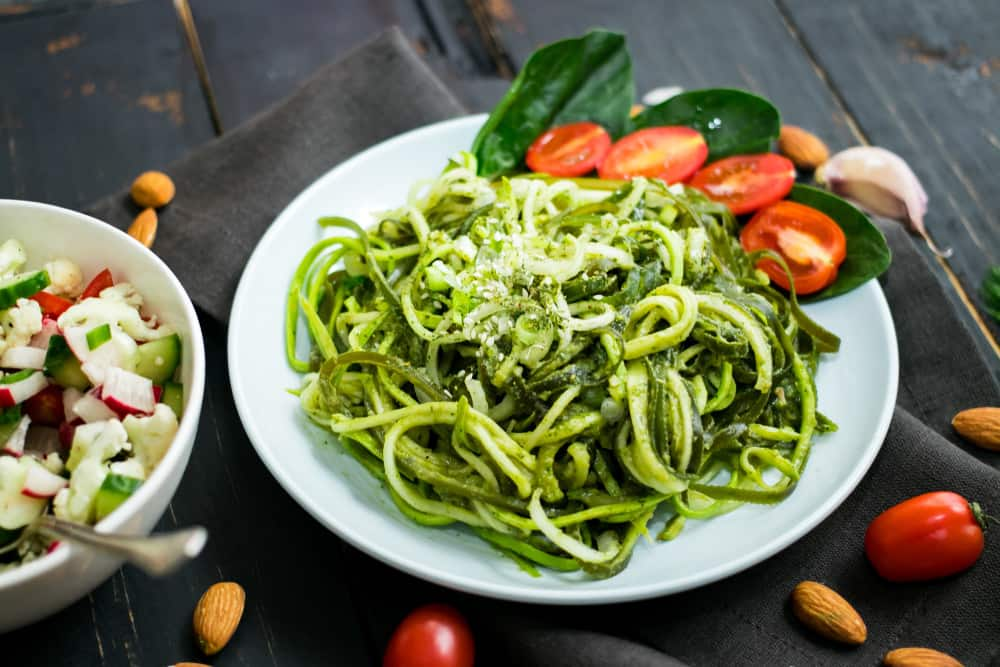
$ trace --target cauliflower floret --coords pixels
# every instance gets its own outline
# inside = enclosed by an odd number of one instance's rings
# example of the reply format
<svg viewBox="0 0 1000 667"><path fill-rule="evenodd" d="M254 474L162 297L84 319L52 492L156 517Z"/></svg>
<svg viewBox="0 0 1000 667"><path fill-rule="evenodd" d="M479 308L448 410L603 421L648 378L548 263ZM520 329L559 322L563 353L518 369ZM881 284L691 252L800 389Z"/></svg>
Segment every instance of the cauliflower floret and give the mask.
<svg viewBox="0 0 1000 667"><path fill-rule="evenodd" d="M142 464L135 458L132 458L122 461L110 463L110 471L115 474L141 480L146 480L146 472Z"/></svg>
<svg viewBox="0 0 1000 667"><path fill-rule="evenodd" d="M137 417L131 414L125 418L123 425L133 446L136 457L143 465L147 475L151 472L163 457L178 429L178 421L172 409L163 404L157 404L153 415L146 417Z"/></svg>
<svg viewBox="0 0 1000 667"><path fill-rule="evenodd" d="M0 528L11 530L17 529L29 524L43 512L48 501L44 498L32 498L21 493L30 465L36 465L30 457L19 459L9 456L0 456Z"/></svg>
<svg viewBox="0 0 1000 667"><path fill-rule="evenodd" d="M83 289L83 275L79 266L71 260L64 258L58 258L45 264L43 268L47 271L50 279L50 284L47 291L57 295L72 298L79 296Z"/></svg>
<svg viewBox="0 0 1000 667"><path fill-rule="evenodd" d="M94 458L87 458L80 462L71 475L67 493L63 498L59 497L62 491L57 495L53 505L54 511L57 517L83 523L93 523L95 516L95 502L97 494L101 487L108 472L108 465Z"/></svg>
<svg viewBox="0 0 1000 667"><path fill-rule="evenodd" d="M66 468L72 472L85 460L94 460L100 463L107 461L122 451L129 451L131 448L126 431L118 418L79 425L75 430L69 457L66 463Z"/></svg>
<svg viewBox="0 0 1000 667"><path fill-rule="evenodd" d="M2 332L0 336L0 353L10 347L25 346L29 344L33 336L42 330L42 314L39 304L33 300L19 299L14 306L0 313L0 328Z"/></svg>
<svg viewBox="0 0 1000 667"><path fill-rule="evenodd" d="M146 341L161 338L174 333L170 327L162 325L154 329L144 322L137 309L118 299L89 298L67 309L58 319L59 327L64 330L76 326L84 326L88 329L107 323L119 328L135 340Z"/></svg>
<svg viewBox="0 0 1000 667"><path fill-rule="evenodd" d="M99 297L106 300L122 302L138 310L142 308L143 304L143 298L132 284L126 282L122 282L116 284L101 291Z"/></svg>
<svg viewBox="0 0 1000 667"><path fill-rule="evenodd" d="M22 244L13 238L0 245L0 275L6 277L15 273L27 262L27 254Z"/></svg>

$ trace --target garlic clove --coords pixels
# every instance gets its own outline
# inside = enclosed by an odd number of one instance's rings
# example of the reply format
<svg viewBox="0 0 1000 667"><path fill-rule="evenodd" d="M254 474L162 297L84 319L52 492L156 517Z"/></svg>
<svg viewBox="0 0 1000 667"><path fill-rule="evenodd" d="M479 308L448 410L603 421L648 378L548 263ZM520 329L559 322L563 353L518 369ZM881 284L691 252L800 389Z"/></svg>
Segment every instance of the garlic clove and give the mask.
<svg viewBox="0 0 1000 667"><path fill-rule="evenodd" d="M940 250L929 236L924 224L928 198L919 180L907 163L899 156L883 148L872 146L857 146L837 153L816 171L815 179L819 184L835 193L853 201L863 208L874 214L902 221L912 231L923 237L933 252L942 257L950 256L951 250Z"/></svg>

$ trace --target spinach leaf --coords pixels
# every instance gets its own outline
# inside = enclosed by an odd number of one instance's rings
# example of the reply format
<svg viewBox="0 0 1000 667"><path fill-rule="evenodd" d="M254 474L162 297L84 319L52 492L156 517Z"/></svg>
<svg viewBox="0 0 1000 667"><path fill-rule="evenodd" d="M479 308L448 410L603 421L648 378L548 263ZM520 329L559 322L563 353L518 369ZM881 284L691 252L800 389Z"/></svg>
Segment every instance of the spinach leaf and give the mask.
<svg viewBox="0 0 1000 667"><path fill-rule="evenodd" d="M520 169L528 146L545 130L554 125L586 120L600 124L614 137L621 135L627 127L629 111L634 97L631 60L626 49L624 35L595 29L582 37L559 41L539 49L529 58L505 95L476 136L471 149L478 161L478 173L490 179Z"/></svg>
<svg viewBox="0 0 1000 667"><path fill-rule="evenodd" d="M998 322L1000 322L1000 266L994 266L987 274L983 281L981 291L983 299L985 303L987 313Z"/></svg>
<svg viewBox="0 0 1000 667"><path fill-rule="evenodd" d="M742 90L720 88L688 91L675 96L656 106L647 109L631 120L631 130L668 125L681 125L694 128L702 134L709 147L709 162L734 154L767 152L780 133L780 114L773 104L763 98Z"/></svg>
<svg viewBox="0 0 1000 667"><path fill-rule="evenodd" d="M835 282L817 294L802 297L802 301L818 301L843 294L880 275L887 269L891 261L891 253L883 235L867 216L842 198L818 188L796 184L787 198L819 210L833 219L844 231L847 243L847 257L839 269Z"/></svg>

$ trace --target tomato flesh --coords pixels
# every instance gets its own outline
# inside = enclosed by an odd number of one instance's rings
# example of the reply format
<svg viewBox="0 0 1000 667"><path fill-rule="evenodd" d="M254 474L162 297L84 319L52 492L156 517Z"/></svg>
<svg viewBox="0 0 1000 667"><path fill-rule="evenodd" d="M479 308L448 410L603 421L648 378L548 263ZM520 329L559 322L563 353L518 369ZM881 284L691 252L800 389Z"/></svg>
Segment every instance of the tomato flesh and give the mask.
<svg viewBox="0 0 1000 667"><path fill-rule="evenodd" d="M43 390L27 399L24 403L24 411L30 418L32 423L48 426L57 427L62 423L64 418L63 395L63 390L55 385L50 385Z"/></svg>
<svg viewBox="0 0 1000 667"><path fill-rule="evenodd" d="M781 201L758 211L742 230L740 236L741 245L748 253L768 248L780 255L786 262L794 280L795 289L798 294L811 294L823 289L835 281L839 267L846 258L846 236L838 224L820 211L796 202ZM775 282L788 291L791 287L787 274L777 262L769 259L761 259L757 265Z"/></svg>
<svg viewBox="0 0 1000 667"><path fill-rule="evenodd" d="M42 291L37 293L30 298L38 303L44 315L48 315L54 318L58 318L66 310L73 305L73 301L47 292Z"/></svg>
<svg viewBox="0 0 1000 667"><path fill-rule="evenodd" d="M783 199L790 191L795 181L795 169L793 163L785 157L772 153L755 155L739 155L728 157L705 166L693 176L690 185L700 190L712 200L725 204L737 215L748 213Z"/></svg>
<svg viewBox="0 0 1000 667"><path fill-rule="evenodd" d="M871 522L865 536L865 553L880 576L888 580L897 582L930 580L955 574L972 566L983 552L984 540L981 518L965 498L953 492L933 492L911 498L888 509Z"/></svg>
<svg viewBox="0 0 1000 667"><path fill-rule="evenodd" d="M105 268L95 276L87 286L79 297L79 301L89 298L99 296L100 292L114 284L112 275L109 269Z"/></svg>
<svg viewBox="0 0 1000 667"><path fill-rule="evenodd" d="M607 131L598 124L590 122L578 122L551 128L536 139L528 149L525 160L527 165L532 171L546 173L554 176L565 177L581 176L594 170L604 159L611 147L611 138Z"/></svg>
<svg viewBox="0 0 1000 667"><path fill-rule="evenodd" d="M680 126L667 126L641 129L618 140L611 148L607 156L598 168L601 179L627 179L638 177L659 178L669 184L686 180L703 164L708 154L708 147L702 135L692 128Z"/></svg>
<svg viewBox="0 0 1000 667"><path fill-rule="evenodd" d="M410 613L399 625L390 639L383 660L383 667L472 667L474 663L474 643L471 631L463 616L454 608L439 604L422 606Z"/></svg>

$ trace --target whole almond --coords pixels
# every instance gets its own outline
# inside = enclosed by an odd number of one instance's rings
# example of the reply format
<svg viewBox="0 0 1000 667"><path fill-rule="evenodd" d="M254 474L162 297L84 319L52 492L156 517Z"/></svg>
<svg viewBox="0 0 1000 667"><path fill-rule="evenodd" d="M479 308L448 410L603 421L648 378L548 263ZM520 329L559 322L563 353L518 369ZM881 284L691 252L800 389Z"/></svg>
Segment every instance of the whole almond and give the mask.
<svg viewBox="0 0 1000 667"><path fill-rule="evenodd" d="M136 239L146 247L151 248L154 242L158 226L158 218L155 209L150 208L146 208L136 217L128 230L129 235Z"/></svg>
<svg viewBox="0 0 1000 667"><path fill-rule="evenodd" d="M896 649L886 654L882 663L887 667L962 667L962 663L949 655L942 652L927 648L919 648L914 647Z"/></svg>
<svg viewBox="0 0 1000 667"><path fill-rule="evenodd" d="M213 585L205 592L199 601L194 612L193 625L199 646L206 655L213 655L219 652L228 642L236 630L243 612L245 601L245 590L239 585L232 582L222 582Z"/></svg>
<svg viewBox="0 0 1000 667"><path fill-rule="evenodd" d="M829 150L823 141L815 135L800 127L792 125L785 125L781 127L778 143L779 152L787 157L799 168L806 170L814 170L829 159Z"/></svg>
<svg viewBox="0 0 1000 667"><path fill-rule="evenodd" d="M961 411L952 420L953 427L961 436L970 442L982 448L994 451L1000 451L1000 408L994 407L981 407Z"/></svg>
<svg viewBox="0 0 1000 667"><path fill-rule="evenodd" d="M175 186L170 177L159 171L148 171L143 173L133 182L130 192L132 198L136 204L142 207L158 208L166 205L172 200L175 194Z"/></svg>
<svg viewBox="0 0 1000 667"><path fill-rule="evenodd" d="M792 592L791 601L794 614L802 623L825 638L848 644L859 645L866 641L867 629L863 620L856 610L840 595L825 585L812 581L805 581L798 584Z"/></svg>

